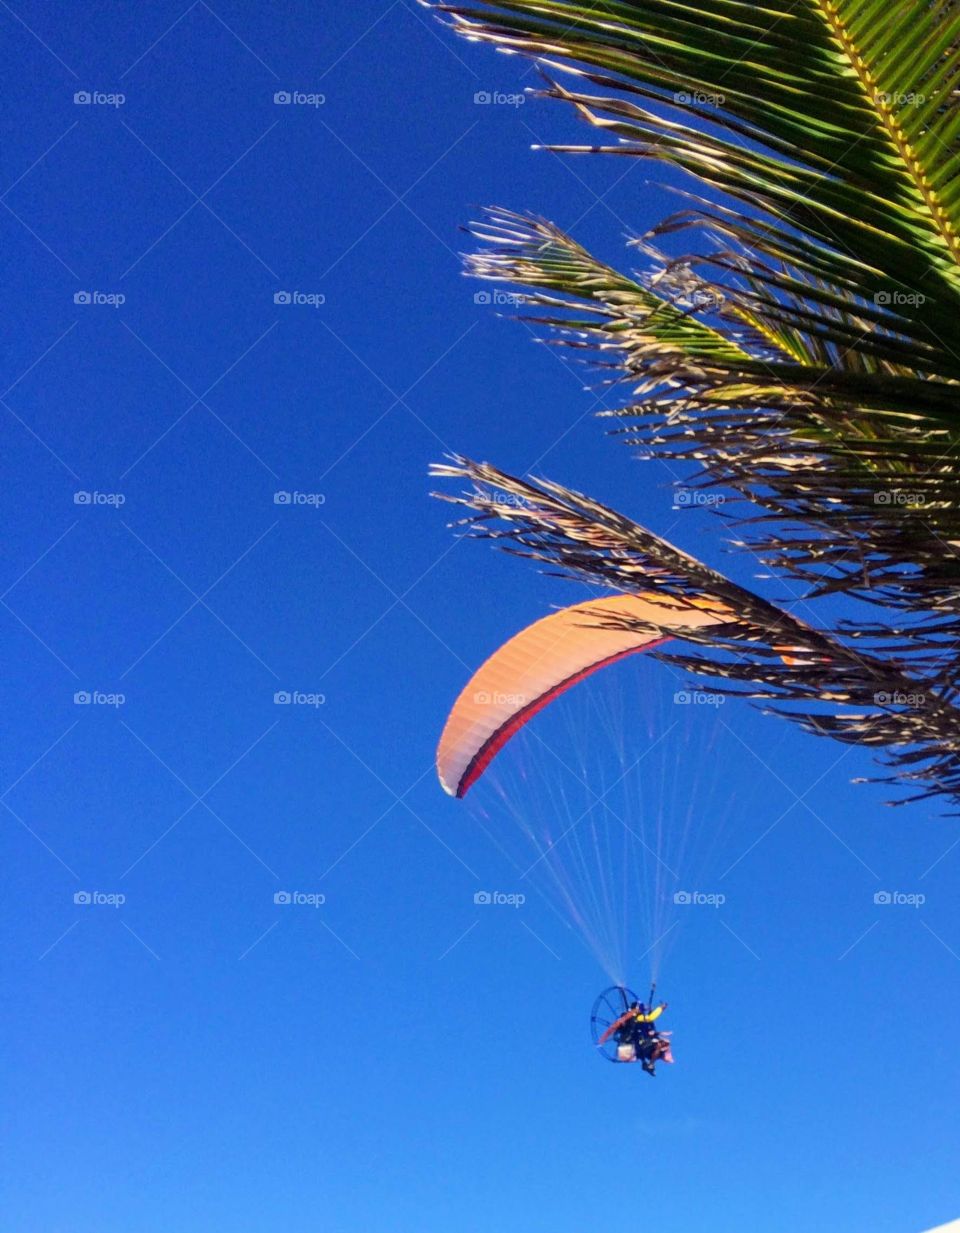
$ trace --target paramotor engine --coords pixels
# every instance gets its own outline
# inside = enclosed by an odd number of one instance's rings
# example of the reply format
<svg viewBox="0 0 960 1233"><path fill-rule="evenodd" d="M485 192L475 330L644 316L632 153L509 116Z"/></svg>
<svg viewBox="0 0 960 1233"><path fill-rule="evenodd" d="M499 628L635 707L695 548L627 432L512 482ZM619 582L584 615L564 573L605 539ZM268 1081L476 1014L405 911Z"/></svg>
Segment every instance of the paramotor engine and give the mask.
<svg viewBox="0 0 960 1233"><path fill-rule="evenodd" d="M627 987L614 985L599 994L595 1001L591 1012L590 1027L592 1042L603 1057L614 1063L618 1063L622 1060L618 1055L618 1042L615 1034L606 1035L611 1027L628 1011L631 1006L640 1001L636 994Z"/></svg>

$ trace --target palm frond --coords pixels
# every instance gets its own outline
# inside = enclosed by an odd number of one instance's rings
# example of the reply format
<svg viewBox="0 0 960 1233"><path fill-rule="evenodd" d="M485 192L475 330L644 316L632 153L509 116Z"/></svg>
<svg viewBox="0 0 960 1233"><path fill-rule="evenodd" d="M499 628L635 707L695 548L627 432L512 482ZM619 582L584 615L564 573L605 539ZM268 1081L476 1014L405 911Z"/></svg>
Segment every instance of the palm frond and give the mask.
<svg viewBox="0 0 960 1233"><path fill-rule="evenodd" d="M714 687L727 694L761 700L809 730L850 744L884 748L892 775L881 778L915 788L915 799L947 794L960 799L960 715L938 679L920 676L889 656L877 657L847 643L832 632L817 629L724 576L628 518L575 491L549 481L520 479L487 464L455 457L430 469L434 476L467 480L473 487L459 494L433 494L467 512L454 526L467 534L488 539L508 552L535 560L549 571L622 592L643 591L661 595L673 618L663 628L677 636L675 610L708 599L731 614L728 623L680 630L679 637L697 649L684 653L657 652L655 656L675 668L714 679Z"/></svg>
<svg viewBox="0 0 960 1233"><path fill-rule="evenodd" d="M801 0L783 12L739 0L642 0L584 3L573 0L517 0L483 5L437 4L462 36L537 58L546 71L561 72L605 92L591 95L551 81L545 93L564 100L614 142L604 145L550 147L571 152L599 151L669 161L738 205L733 214L713 207L696 215L773 265L804 272L807 313L829 308L835 295L857 296L865 313L912 350L917 370L960 378L960 318L955 310L960 286L960 111L957 86L960 13L949 3L918 4L913 0ZM740 291L761 316L772 308L748 289ZM790 290L790 280L774 274L771 288ZM730 274L722 253L705 259ZM774 296L778 318L791 311Z"/></svg>
<svg viewBox="0 0 960 1233"><path fill-rule="evenodd" d="M743 305L693 273L685 262L665 262L643 283L617 274L548 222L493 209L471 230L486 245L467 259L471 274L524 288L525 303L567 344L597 353L605 378L629 386L630 402L604 414L625 426L617 430L630 443L662 458L698 463L704 484L728 486L758 505L773 529L750 545L768 562L818 592L839 589L911 611L934 603L955 614L956 627L939 638L947 656L960 633L960 551L960 482L952 461L959 437L952 426L959 388L948 382L915 379L904 366L870 364L860 352L855 363L812 352L811 340L786 326L773 336L754 327ZM801 524L800 534L786 535L785 524Z"/></svg>

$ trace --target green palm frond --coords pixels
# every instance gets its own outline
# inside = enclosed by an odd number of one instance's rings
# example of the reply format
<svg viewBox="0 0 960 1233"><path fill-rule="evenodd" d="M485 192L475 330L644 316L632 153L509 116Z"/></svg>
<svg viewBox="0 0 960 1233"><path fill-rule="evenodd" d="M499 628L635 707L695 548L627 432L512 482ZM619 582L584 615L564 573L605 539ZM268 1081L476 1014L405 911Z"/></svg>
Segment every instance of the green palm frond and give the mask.
<svg viewBox="0 0 960 1233"><path fill-rule="evenodd" d="M590 95L553 84L546 92L567 101L615 143L607 146L557 146L570 151L597 150L670 161L742 207L733 215L715 209L701 215L751 251L806 275L809 304L827 306L833 293L852 295L913 348L917 368L960 377L960 323L955 310L960 284L960 118L957 91L960 14L950 3L919 4L914 0L801 0L783 12L735 0L574 3L570 0L516 0L482 6L438 5L465 37L536 57L548 70L561 70L612 93ZM658 109L631 100L641 97Z"/></svg>
<svg viewBox="0 0 960 1233"><path fill-rule="evenodd" d="M589 252L546 220L517 214L506 210L489 210L469 231L488 246L467 258L469 272L481 279L521 285L535 293L525 301L552 308L590 310L590 317L580 322L569 318L548 318L547 323L567 332L582 333L597 328L622 349L624 341L646 336L663 348L674 348L678 354L706 359L744 360L748 353L720 331L701 321L675 297L658 293L654 286L647 286L596 260Z"/></svg>
<svg viewBox="0 0 960 1233"><path fill-rule="evenodd" d="M897 580L891 599L912 602L913 584L902 575L905 559L917 566L916 583L927 601L936 590L941 601L955 591L959 571L954 542L960 540L960 485L952 462L956 436L950 424L959 390L948 382L919 381L899 370L828 362L827 356L809 356L807 365L793 358L809 344L792 334L784 340L759 334L740 306L683 266L663 269L649 281L652 291L602 264L550 223L497 210L472 229L485 246L466 260L472 274L523 287L527 306L551 306L552 316L539 318L577 346L594 348L636 400L603 414L628 425L620 431L628 441L667 459L699 462L709 482L730 485L760 503L777 525L769 553L783 544L783 519L800 520L813 530L809 539L791 541L789 554L779 551L775 562L820 588L832 565L842 566L850 588L880 587L887 576ZM929 414L918 414L918 386ZM864 535L874 539L872 549L864 550Z"/></svg>
<svg viewBox="0 0 960 1233"><path fill-rule="evenodd" d="M759 504L777 529L754 544L769 561L817 589L846 589L906 605L951 602L960 574L960 485L952 459L958 436L949 425L957 402L958 387L860 363L796 362L810 343L796 335L768 337L754 328L744 308L682 266L663 268L649 281L652 290L596 261L581 246L545 221L494 209L472 231L486 246L467 259L474 275L522 287L527 305L550 307L554 315L537 317L579 348L592 347L637 400L603 414L627 425L619 430L627 441L665 458L699 463L708 483L729 485ZM784 539L783 520L805 523L808 535ZM904 575L905 562L915 568L913 578Z"/></svg>
<svg viewBox="0 0 960 1233"><path fill-rule="evenodd" d="M725 387L757 384L765 397L771 388L783 390L784 397L801 396L815 389L879 415L915 417L924 414L960 431L960 386L945 380L915 380L892 339L879 342L888 360L895 354L897 362L884 365L855 363L871 353L866 339L847 364L814 349L802 332L771 327L767 316L758 321L750 305L724 287L696 275L687 260L671 265L647 246L646 251L660 262L659 272L645 286L602 263L570 237L545 220L492 208L470 231L485 247L467 257L467 270L477 277L520 286L533 292L526 302L566 310L570 316L546 318L546 323L618 355L627 379L646 372L653 354L664 362L671 356L679 367L672 383L677 387L716 390L718 402L727 399ZM722 318L719 328L706 323L707 313ZM839 315L845 302L839 299L834 310ZM590 317L579 316L588 307ZM861 334L868 327L860 320Z"/></svg>

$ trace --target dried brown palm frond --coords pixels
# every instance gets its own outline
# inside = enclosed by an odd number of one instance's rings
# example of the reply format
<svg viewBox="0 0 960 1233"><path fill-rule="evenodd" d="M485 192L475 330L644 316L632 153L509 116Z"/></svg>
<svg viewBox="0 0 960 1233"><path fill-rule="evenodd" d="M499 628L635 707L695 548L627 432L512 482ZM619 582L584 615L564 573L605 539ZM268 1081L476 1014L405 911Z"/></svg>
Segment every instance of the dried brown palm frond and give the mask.
<svg viewBox="0 0 960 1233"><path fill-rule="evenodd" d="M960 717L953 692L933 668L921 676L891 654L876 656L832 631L818 629L734 582L635 522L584 495L551 482L519 479L492 466L457 457L431 468L434 476L465 479L473 486L467 492L435 494L468 512L455 524L462 532L490 540L507 551L536 561L551 571L613 590L658 593L670 614L663 631L677 638L676 609L709 600L731 615L723 625L694 627L678 632L690 651L654 653L664 662L697 675L711 677L722 692L760 700L812 731L851 744L883 748L894 780L914 786L917 798L946 794L960 798Z"/></svg>

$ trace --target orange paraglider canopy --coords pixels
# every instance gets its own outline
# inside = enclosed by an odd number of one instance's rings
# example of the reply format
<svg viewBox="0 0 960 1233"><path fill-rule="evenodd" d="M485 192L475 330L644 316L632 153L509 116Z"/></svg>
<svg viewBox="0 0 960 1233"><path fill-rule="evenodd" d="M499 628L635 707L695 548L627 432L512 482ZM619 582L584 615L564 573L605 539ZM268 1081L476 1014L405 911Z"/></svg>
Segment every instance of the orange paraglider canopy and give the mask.
<svg viewBox="0 0 960 1233"><path fill-rule="evenodd" d="M665 628L682 629L722 623L730 617L714 600L690 601L687 606L669 606L657 595L619 595L574 605L539 619L509 640L478 669L458 698L446 722L437 751L437 766L440 783L448 794L462 798L502 748L526 722L559 695L594 672L629 655L655 647L670 639ZM647 629L619 627L614 623L622 619L645 624Z"/></svg>

